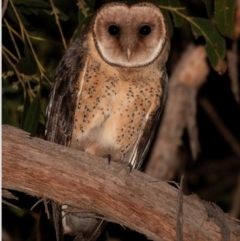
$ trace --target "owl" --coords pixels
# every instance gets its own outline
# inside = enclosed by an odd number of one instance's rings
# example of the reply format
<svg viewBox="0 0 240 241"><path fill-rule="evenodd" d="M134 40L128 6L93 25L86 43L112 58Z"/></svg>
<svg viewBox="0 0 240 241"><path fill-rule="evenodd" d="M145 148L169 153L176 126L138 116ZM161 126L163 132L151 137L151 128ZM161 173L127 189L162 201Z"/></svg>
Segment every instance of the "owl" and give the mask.
<svg viewBox="0 0 240 241"><path fill-rule="evenodd" d="M122 2L112 2L104 5L97 11L86 31L76 39L66 52L58 66L50 95L50 99L47 109L46 140L81 150L98 156L107 158L111 161L121 161L127 163L131 168L140 169L155 133L163 106L166 94L167 76L165 66L168 56L170 47L167 27L163 16L159 8L152 3L144 2L128 5ZM95 241L107 222L96 218L96 214L83 213L73 214L63 212L66 206L61 206L62 212L55 217L60 218L62 213L62 223L64 232L76 236L75 240L86 240Z"/></svg>

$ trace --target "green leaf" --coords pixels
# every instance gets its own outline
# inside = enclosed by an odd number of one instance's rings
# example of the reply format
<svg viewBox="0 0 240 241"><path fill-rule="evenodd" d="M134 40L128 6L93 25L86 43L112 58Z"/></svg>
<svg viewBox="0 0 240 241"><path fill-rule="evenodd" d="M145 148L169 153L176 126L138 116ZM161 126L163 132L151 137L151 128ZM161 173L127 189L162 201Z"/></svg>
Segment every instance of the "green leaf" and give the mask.
<svg viewBox="0 0 240 241"><path fill-rule="evenodd" d="M50 4L45 1L39 0L13 0L14 5L22 5L28 8L32 8L47 9L51 9L51 8Z"/></svg>
<svg viewBox="0 0 240 241"><path fill-rule="evenodd" d="M220 33L224 36L231 38L233 38L234 28L234 17L235 13L236 1L232 0L214 0L214 12L216 25Z"/></svg>
<svg viewBox="0 0 240 241"><path fill-rule="evenodd" d="M87 25L88 25L92 18L92 15L91 15L87 17L80 22L75 30L73 34L70 42L74 41L82 32Z"/></svg>
<svg viewBox="0 0 240 241"><path fill-rule="evenodd" d="M40 91L39 91L35 98L30 105L26 114L26 117L23 126L23 130L24 130L28 132L33 136L37 135L36 134L39 122L40 112L41 114L40 96Z"/></svg>
<svg viewBox="0 0 240 241"><path fill-rule="evenodd" d="M179 8L177 9L182 8L182 7L179 1L177 0L160 0L161 4L158 3L158 4L161 9L161 6L166 7L168 7L173 9ZM176 27L181 27L183 25L184 19L178 14L174 11L170 11L173 17L174 25ZM182 10L179 10L179 12L182 12Z"/></svg>
<svg viewBox="0 0 240 241"><path fill-rule="evenodd" d="M61 11L58 9L59 10L58 14L58 18L63 21L68 21L69 19L69 17L62 11Z"/></svg>
<svg viewBox="0 0 240 241"><path fill-rule="evenodd" d="M20 18L21 22L23 23L24 27L31 30L33 29L33 25L27 21L25 17L22 13L24 13L26 15L30 15L31 13L30 9L27 9L22 6L18 6L17 8L16 6L16 9ZM9 3L9 7L7 8L7 12L6 12L8 17L15 23L18 25L19 25L19 22L11 5Z"/></svg>
<svg viewBox="0 0 240 241"><path fill-rule="evenodd" d="M24 45L24 49L25 57L22 57L19 62L18 62L16 66L18 70L22 73L26 75L32 75L37 73L38 71L38 69L36 65L36 61L35 60L32 52L30 47L29 47L27 42L25 40Z"/></svg>
<svg viewBox="0 0 240 241"><path fill-rule="evenodd" d="M205 48L211 64L216 71L220 73L218 74L223 74L226 70L226 64L223 59L224 57L225 59L226 51L226 44L224 38L220 35L215 27L209 20L201 18L189 17L187 19L190 23L195 38L199 38L197 37L202 36L205 38L206 42Z"/></svg>
<svg viewBox="0 0 240 241"><path fill-rule="evenodd" d="M209 19L211 18L213 9L213 0L201 0L205 3L207 11Z"/></svg>
<svg viewBox="0 0 240 241"><path fill-rule="evenodd" d="M19 16L24 25L27 29L31 30L34 28L32 22L28 22L28 19L26 19L26 16L34 15L38 16L39 12L48 11L52 10L51 9L51 7L49 4L42 1L35 1L37 0L31 1L27 1L15 0L15 2L14 3Z"/></svg>
<svg viewBox="0 0 240 241"><path fill-rule="evenodd" d="M37 72L37 68L34 60L29 56L28 57L24 57L20 59L20 60L16 66L18 70L22 73L26 75L33 75Z"/></svg>
<svg viewBox="0 0 240 241"><path fill-rule="evenodd" d="M165 19L166 23L168 27L170 38L173 36L173 27L169 12L167 10L163 9L161 11Z"/></svg>
<svg viewBox="0 0 240 241"><path fill-rule="evenodd" d="M34 25L30 22L28 20L26 17L28 15L32 15L32 11L29 9L24 7L24 6L20 6L16 8L19 16L25 28L31 31L35 29Z"/></svg>

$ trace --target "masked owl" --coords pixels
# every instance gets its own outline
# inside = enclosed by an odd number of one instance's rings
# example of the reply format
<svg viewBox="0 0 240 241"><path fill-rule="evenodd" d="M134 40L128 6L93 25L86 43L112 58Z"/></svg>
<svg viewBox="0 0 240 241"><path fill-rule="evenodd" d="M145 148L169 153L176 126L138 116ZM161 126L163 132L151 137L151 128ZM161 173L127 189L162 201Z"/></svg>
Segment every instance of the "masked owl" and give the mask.
<svg viewBox="0 0 240 241"><path fill-rule="evenodd" d="M46 128L46 140L74 148L102 157L107 157L112 161L122 161L128 163L131 168L139 169L147 153L157 127L166 94L167 77L165 67L170 47L168 33L164 18L159 8L152 3L144 2L128 5L122 2L112 2L104 5L97 11L86 31L73 42L59 63L54 80L46 113L47 117ZM106 222L93 217L88 213L81 213L77 214L64 214L62 220L64 233L76 235L75 241L86 240L93 241L97 239Z"/></svg>

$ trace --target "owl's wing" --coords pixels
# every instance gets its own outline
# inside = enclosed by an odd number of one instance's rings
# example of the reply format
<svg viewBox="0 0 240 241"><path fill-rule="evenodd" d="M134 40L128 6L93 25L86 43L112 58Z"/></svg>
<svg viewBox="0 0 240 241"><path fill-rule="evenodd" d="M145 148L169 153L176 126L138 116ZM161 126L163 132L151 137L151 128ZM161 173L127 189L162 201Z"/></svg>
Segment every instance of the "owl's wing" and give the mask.
<svg viewBox="0 0 240 241"><path fill-rule="evenodd" d="M63 57L58 66L54 80L52 90L51 90L49 103L46 112L46 128L45 132L46 140L70 147L71 142L75 111L76 110L78 95L82 94L79 88L84 83L79 83L84 80L80 78L80 74L86 68L87 50L83 48L84 36L81 36L72 44ZM53 218L56 234L57 241L63 240L63 233L61 209L62 206L54 202L52 203L53 214ZM76 241L80 236L82 240L92 241L96 240L107 223L100 219L96 226L84 233L79 232L76 237Z"/></svg>
<svg viewBox="0 0 240 241"><path fill-rule="evenodd" d="M161 78L160 80L162 85L163 93L161 97L160 98L160 105L148 115L144 129L140 134L137 139L136 143L134 145L126 155L124 159L124 161L128 162L132 168L136 169L140 169L145 158L147 154L158 127L160 116L165 102L167 90L167 87L168 77L165 69L163 69L163 73Z"/></svg>
<svg viewBox="0 0 240 241"><path fill-rule="evenodd" d="M77 103L77 97L79 90L79 75L84 67L86 52L83 47L84 36L80 36L70 47L65 54L61 60L57 69L52 88L50 95L49 103L46 112L46 124L45 135L47 140L53 142L64 145L69 146L71 141L73 125L73 121L76 107Z"/></svg>
<svg viewBox="0 0 240 241"><path fill-rule="evenodd" d="M49 98L49 103L47 107L46 114L46 125L45 134L46 140L67 146L70 146L72 135L73 123L75 111L77 103L77 96L79 91L78 87L80 83L79 82L79 75L84 67L84 59L86 54L83 46L84 36L80 36L70 47L65 54L61 60L57 69L52 88ZM53 218L56 234L57 241L62 240L63 234L62 227L61 206L56 203L52 203L53 214Z"/></svg>

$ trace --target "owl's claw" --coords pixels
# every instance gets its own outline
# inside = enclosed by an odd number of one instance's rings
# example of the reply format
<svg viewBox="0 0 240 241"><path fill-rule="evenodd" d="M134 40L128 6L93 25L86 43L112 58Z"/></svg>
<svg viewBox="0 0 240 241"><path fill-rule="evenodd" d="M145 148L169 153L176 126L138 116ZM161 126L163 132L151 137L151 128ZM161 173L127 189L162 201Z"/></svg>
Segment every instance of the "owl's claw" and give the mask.
<svg viewBox="0 0 240 241"><path fill-rule="evenodd" d="M127 166L129 169L129 174L130 174L133 168L133 166L129 163L128 162Z"/></svg>
<svg viewBox="0 0 240 241"><path fill-rule="evenodd" d="M110 166L111 156L110 154L106 154L101 157L106 158L107 158L108 162L108 166L109 164Z"/></svg>

